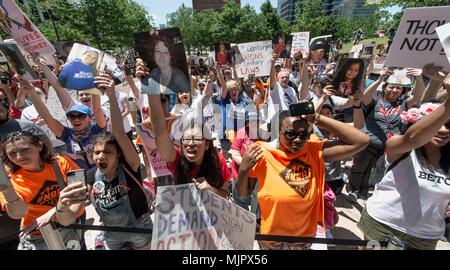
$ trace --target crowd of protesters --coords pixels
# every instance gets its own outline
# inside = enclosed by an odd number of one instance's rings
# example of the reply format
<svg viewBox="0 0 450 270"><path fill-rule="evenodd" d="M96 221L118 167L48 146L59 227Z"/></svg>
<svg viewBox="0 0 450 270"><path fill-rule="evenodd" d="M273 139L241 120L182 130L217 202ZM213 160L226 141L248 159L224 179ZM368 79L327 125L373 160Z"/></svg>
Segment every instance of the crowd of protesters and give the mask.
<svg viewBox="0 0 450 270"><path fill-rule="evenodd" d="M137 73L133 74L117 59L123 70L123 81L102 72L94 78L94 85L104 92L109 101L108 114L102 106L100 96L81 91L73 98L66 76L68 69L78 69L73 65L50 65L37 54L33 55L36 73L45 75L43 79L28 81L13 72L12 63L4 63L0 76L0 112L1 157L9 176L7 183L0 185L2 212L0 219L0 243L2 249L48 249L39 228L52 220L63 225L85 222L85 206L92 204L103 225L110 226L152 229L152 212L145 186L193 183L198 189L215 193L257 214L261 234L315 237L318 224L328 229L336 225L336 219L328 218L334 207L329 194L344 196L351 202L365 204L358 226L368 240L384 241L394 237L410 249L435 249L438 241L447 238L450 204L450 75L432 63L423 63L423 69L407 69L406 74L414 80L412 85L397 84L389 79L396 71L388 67L376 70L373 66L383 64L384 54L364 59L368 65L352 64L344 65L342 83L336 83L334 74L343 56L335 49L327 59L326 40L316 39L307 51L298 52L291 58L280 58L275 52L272 57L270 76L238 78L235 63L225 55L225 44L220 44L215 63L207 66L208 58L197 55L186 60L190 66L190 78L184 78L181 70L170 67L172 54L163 39L155 41L153 54L159 66L150 72L142 59L137 59ZM150 249L151 234L111 232L102 232L95 236L96 246L106 249ZM170 174L164 178L152 176L145 141L135 137L137 123L150 128L155 136L156 147ZM70 126L66 125L52 115L47 103L49 91L55 91ZM259 249L310 249L311 244L259 241ZM67 183L66 172L79 169L86 170L86 185ZM291 105L307 103L315 106L312 114L292 115ZM65 241L76 238L83 241L80 230L60 229ZM130 97L120 95L114 86L124 81L130 83ZM152 93L145 96L136 84L135 77ZM165 93L166 87L174 91L175 98ZM343 83L354 90L341 92ZM355 78L364 73L361 83ZM128 120L131 112L133 130Z"/></svg>

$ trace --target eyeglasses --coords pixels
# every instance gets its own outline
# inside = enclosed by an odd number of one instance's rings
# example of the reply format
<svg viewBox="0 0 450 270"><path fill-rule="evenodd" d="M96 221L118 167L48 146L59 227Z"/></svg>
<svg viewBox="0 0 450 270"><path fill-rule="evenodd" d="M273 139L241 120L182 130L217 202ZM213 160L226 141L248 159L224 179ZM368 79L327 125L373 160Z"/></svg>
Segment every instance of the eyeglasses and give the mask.
<svg viewBox="0 0 450 270"><path fill-rule="evenodd" d="M203 138L197 137L192 137L190 138L182 138L182 143L185 145L187 145L192 141L197 145L201 144L204 140Z"/></svg>
<svg viewBox="0 0 450 270"><path fill-rule="evenodd" d="M282 131L283 134L286 139L290 141L295 139L298 138L303 141L306 141L308 137L309 133L308 130L305 130L301 132L297 132L285 130L286 131Z"/></svg>
<svg viewBox="0 0 450 270"><path fill-rule="evenodd" d="M80 119L81 120L85 119L88 116L85 114L68 114L67 117L70 120Z"/></svg>

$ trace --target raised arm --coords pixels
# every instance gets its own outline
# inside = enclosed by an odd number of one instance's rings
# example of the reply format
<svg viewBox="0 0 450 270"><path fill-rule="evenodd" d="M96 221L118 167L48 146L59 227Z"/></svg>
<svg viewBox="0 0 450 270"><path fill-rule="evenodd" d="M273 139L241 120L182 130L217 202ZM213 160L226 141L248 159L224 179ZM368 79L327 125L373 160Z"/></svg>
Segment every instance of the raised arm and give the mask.
<svg viewBox="0 0 450 270"><path fill-rule="evenodd" d="M447 99L445 103L444 103L431 113L420 120L409 128L404 135L397 135L388 140L386 148L388 162L393 162L401 157L405 153L422 146L429 142L436 134L439 129L450 119L450 99ZM448 94L450 94L450 75L447 76L444 82L444 86Z"/></svg>
<svg viewBox="0 0 450 270"><path fill-rule="evenodd" d="M414 94L407 101L407 108L411 108L415 105L420 103L422 101L425 90L425 86L422 75L422 69L408 69L406 74L414 76L416 80L416 84L414 90Z"/></svg>
<svg viewBox="0 0 450 270"><path fill-rule="evenodd" d="M95 78L95 84L100 88L104 88L107 96L108 96L110 104L111 119L112 127L112 132L118 143L121 149L125 159L130 166L135 172L138 171L140 164L140 160L138 154L134 149L134 147L132 143L127 136L124 130L122 115L121 115L115 93L115 86L114 81L109 75L105 74L101 74Z"/></svg>
<svg viewBox="0 0 450 270"><path fill-rule="evenodd" d="M19 92L21 92L21 94L23 97L23 104L18 104L16 101L16 99L10 89L8 83L6 84L0 82L0 87L5 93L9 103L9 104L13 105L14 103L19 109L24 107L25 101L25 93L22 92L24 91L20 91L20 87L19 86L19 90L17 94L19 97Z"/></svg>
<svg viewBox="0 0 450 270"><path fill-rule="evenodd" d="M427 102L431 100L436 98L438 92L441 88L445 76L441 73L442 67L436 66L433 64L429 64L423 67L423 75L429 78L431 80L430 81L425 91L425 92L424 96L422 100L423 102Z"/></svg>
<svg viewBox="0 0 450 270"><path fill-rule="evenodd" d="M388 75L392 74L392 71L385 67L381 72L379 77L378 80L371 84L365 91L362 97L362 101L364 105L369 105L371 102L373 98L373 96L375 92L380 85Z"/></svg>
<svg viewBox="0 0 450 270"><path fill-rule="evenodd" d="M45 122L51 131L55 134L57 138L61 137L64 129L64 126L56 119L51 115L48 109L36 92L33 86L29 82L25 80L20 80L20 87L27 93L35 107L36 110L40 116Z"/></svg>
<svg viewBox="0 0 450 270"><path fill-rule="evenodd" d="M51 71L47 65L47 64L43 58L39 58L37 54L33 54L33 58L35 63L39 65L41 69L44 73L46 77L46 78L50 84L54 89L61 103L63 110L66 111L77 102L77 101L72 98L66 88L62 87L58 80L58 79L55 74Z"/></svg>
<svg viewBox="0 0 450 270"><path fill-rule="evenodd" d="M0 191L3 195L4 198L6 202L5 206L9 217L13 219L20 219L26 216L28 212L28 206L24 200L17 194L13 187L10 183L4 185L0 185ZM3 164L0 165L1 166L3 166Z"/></svg>
<svg viewBox="0 0 450 270"><path fill-rule="evenodd" d="M276 80L276 76L275 63L278 58L277 54L273 53L275 54L272 54L271 66L270 77L270 90L273 90L275 86Z"/></svg>
<svg viewBox="0 0 450 270"><path fill-rule="evenodd" d="M302 64L302 66L301 71L299 68L299 74L301 79L301 83L300 94L299 100L306 100L309 94L308 90L309 84L309 75L308 71L307 60L308 52L305 52L305 54L302 54L303 59Z"/></svg>
<svg viewBox="0 0 450 270"><path fill-rule="evenodd" d="M174 146L170 138L168 131L166 130L165 115L160 99L160 93L159 84L153 80L149 78L149 83L151 87L152 94L148 94L149 105L150 109L150 116L152 123L152 128L155 135L155 138L158 149L162 157L166 163L170 163L174 161L176 157L176 151ZM141 59L137 59L137 74L142 77L149 76L149 74L144 63Z"/></svg>
<svg viewBox="0 0 450 270"><path fill-rule="evenodd" d="M240 197L248 197L253 189L251 188L249 180L256 180L254 179L249 179L248 174L250 170L263 156L263 150L261 146L257 144L252 144L247 150L244 155L241 162L235 187L236 189L236 194Z"/></svg>
<svg viewBox="0 0 450 270"><path fill-rule="evenodd" d="M105 129L107 125L107 121L104 113L101 107L101 99L99 95L92 95L92 106L93 112L97 126L103 129L104 127Z"/></svg>
<svg viewBox="0 0 450 270"><path fill-rule="evenodd" d="M353 105L353 127L359 130L360 130L364 127L365 123L365 118L364 113L361 107L361 97L362 95L360 91L353 93L352 103Z"/></svg>
<svg viewBox="0 0 450 270"><path fill-rule="evenodd" d="M215 66L215 67L217 75L217 79L219 83L222 90L221 96L223 100L224 99L225 99L227 95L228 90L226 84L225 80L224 79L224 75L223 77L222 71L217 62Z"/></svg>

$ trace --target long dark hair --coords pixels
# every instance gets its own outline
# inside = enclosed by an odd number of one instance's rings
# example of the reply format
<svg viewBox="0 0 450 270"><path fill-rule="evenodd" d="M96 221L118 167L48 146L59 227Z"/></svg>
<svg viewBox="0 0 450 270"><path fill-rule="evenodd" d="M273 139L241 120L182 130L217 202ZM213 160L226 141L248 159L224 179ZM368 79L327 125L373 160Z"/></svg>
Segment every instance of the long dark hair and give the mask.
<svg viewBox="0 0 450 270"><path fill-rule="evenodd" d="M441 157L439 163L441 169L443 170L445 174L449 175L450 173L450 142L447 143L447 144L441 147L440 148ZM419 155L418 156L419 163L423 166L427 168L432 169L429 159L424 146L421 147L415 150Z"/></svg>
<svg viewBox="0 0 450 270"><path fill-rule="evenodd" d="M11 172L16 172L22 168L17 165L12 161L10 159L6 153L6 145L13 142L20 140L28 140L31 145L38 146L42 145L42 149L39 153L41 159L46 163L53 163L55 156L52 152L52 149L44 142L42 140L39 136L32 133L28 131L18 131L9 134L2 139L1 148L2 162L10 168Z"/></svg>
<svg viewBox="0 0 450 270"><path fill-rule="evenodd" d="M224 181L222 173L221 166L218 154L214 147L212 138L209 130L207 125L203 125L201 126L191 123L184 133L189 129L197 129L202 130L202 134L203 138L206 138L206 146L209 147L205 151L202 163L201 162L199 173L197 177L204 177L209 184L219 189L223 187ZM182 149L180 155L179 164L177 168L176 183L179 184L183 184L192 183L192 171L195 165L187 160Z"/></svg>
<svg viewBox="0 0 450 270"><path fill-rule="evenodd" d="M364 62L362 59L346 59L345 62L340 69L336 77L333 81L333 85L334 89L339 89L339 85L340 83L345 81L346 79L346 74L348 70L353 64L357 64L359 65L359 69L357 77L352 81L352 87L353 91L360 90L360 86L364 71L365 67Z"/></svg>

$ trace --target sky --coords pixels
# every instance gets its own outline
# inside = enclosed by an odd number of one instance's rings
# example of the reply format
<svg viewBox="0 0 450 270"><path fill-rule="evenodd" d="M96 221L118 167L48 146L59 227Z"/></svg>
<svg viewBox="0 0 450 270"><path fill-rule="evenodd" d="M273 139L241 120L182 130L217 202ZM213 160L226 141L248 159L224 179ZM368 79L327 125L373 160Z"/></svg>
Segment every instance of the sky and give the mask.
<svg viewBox="0 0 450 270"><path fill-rule="evenodd" d="M161 24L166 24L166 15L170 13L174 12L183 4L188 7L192 7L192 0L137 0L138 3L142 4L153 17L155 26L159 26ZM241 0L241 6L248 4L254 7L258 12L260 7L265 0ZM277 0L270 0L273 7L277 8Z"/></svg>

